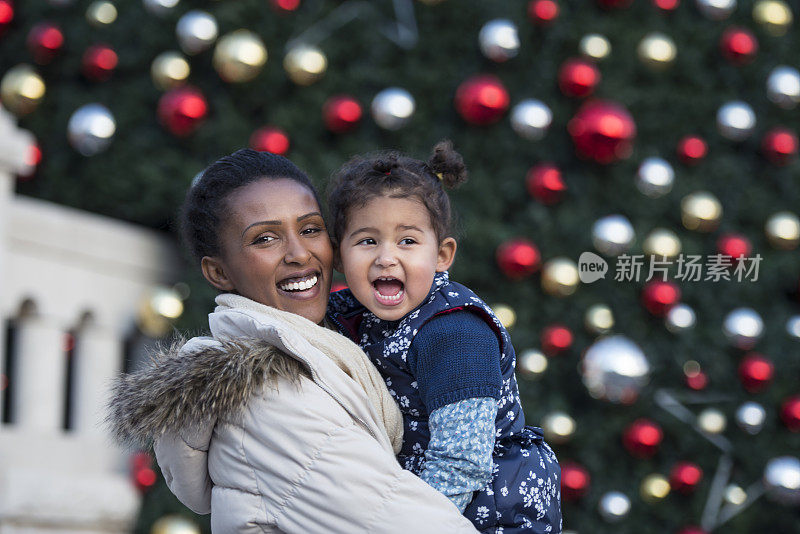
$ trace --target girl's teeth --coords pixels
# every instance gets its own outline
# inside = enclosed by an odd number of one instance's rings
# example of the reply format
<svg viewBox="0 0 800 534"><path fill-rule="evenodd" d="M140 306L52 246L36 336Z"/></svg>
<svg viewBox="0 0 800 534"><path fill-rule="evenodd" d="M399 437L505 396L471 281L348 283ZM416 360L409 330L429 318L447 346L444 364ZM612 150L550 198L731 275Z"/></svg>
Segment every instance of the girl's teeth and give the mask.
<svg viewBox="0 0 800 534"><path fill-rule="evenodd" d="M312 276L311 278L298 282L293 282L286 284L281 285L280 288L285 291L302 291L307 290L315 286L318 280L316 276Z"/></svg>
<svg viewBox="0 0 800 534"><path fill-rule="evenodd" d="M402 297L405 291L401 290L395 295L393 296L382 295L384 294L380 293L379 294L382 299L392 301L399 301Z"/></svg>

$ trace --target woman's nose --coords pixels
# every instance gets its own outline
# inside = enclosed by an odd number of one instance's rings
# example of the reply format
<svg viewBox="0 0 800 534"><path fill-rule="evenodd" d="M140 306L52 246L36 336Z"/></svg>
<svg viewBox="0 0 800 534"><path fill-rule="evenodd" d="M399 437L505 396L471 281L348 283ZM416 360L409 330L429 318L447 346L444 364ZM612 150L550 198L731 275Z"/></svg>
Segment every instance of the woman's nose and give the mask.
<svg viewBox="0 0 800 534"><path fill-rule="evenodd" d="M289 238L284 260L287 263L291 263L304 264L308 262L311 257L311 252L302 239L296 237L294 238Z"/></svg>

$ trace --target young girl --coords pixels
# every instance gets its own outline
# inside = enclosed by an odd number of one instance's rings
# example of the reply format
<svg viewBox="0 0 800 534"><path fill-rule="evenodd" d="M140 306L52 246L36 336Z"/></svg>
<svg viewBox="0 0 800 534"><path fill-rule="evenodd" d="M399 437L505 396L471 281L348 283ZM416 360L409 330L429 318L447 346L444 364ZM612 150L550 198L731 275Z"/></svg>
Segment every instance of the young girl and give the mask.
<svg viewBox="0 0 800 534"><path fill-rule="evenodd" d="M404 441L397 460L450 499L482 532L561 532L560 491L560 469L552 449L543 441L541 429L526 426L514 375L515 355L508 333L487 305L469 289L449 280L447 270L454 260L457 243L452 236L450 203L443 186L453 187L466 179L466 167L449 142L440 142L427 163L392 153L353 158L336 173L330 186L329 201L338 266L344 272L349 288L333 295L329 304L329 318L346 334L359 343L382 374L404 417Z"/></svg>

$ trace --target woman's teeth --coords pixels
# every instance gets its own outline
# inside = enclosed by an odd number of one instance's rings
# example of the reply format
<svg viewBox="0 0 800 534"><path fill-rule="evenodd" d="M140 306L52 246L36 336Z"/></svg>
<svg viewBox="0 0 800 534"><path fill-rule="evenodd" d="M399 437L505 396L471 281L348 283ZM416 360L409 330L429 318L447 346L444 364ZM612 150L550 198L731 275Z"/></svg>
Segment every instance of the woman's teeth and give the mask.
<svg viewBox="0 0 800 534"><path fill-rule="evenodd" d="M317 275L312 275L311 277L305 278L298 281L283 284L279 284L279 289L286 291L302 291L307 290L313 287L317 284L318 280Z"/></svg>

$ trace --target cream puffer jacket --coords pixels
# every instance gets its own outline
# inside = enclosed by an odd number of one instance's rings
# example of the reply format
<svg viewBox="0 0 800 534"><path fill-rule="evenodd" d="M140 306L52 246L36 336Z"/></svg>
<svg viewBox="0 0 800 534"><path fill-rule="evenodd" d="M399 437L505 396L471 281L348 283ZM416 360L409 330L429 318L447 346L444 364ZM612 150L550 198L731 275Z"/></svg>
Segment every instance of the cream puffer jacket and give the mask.
<svg viewBox="0 0 800 534"><path fill-rule="evenodd" d="M120 378L114 389L108 420L120 441L155 441L155 454L169 488L188 507L198 514L211 513L212 531L216 534L229 533L476 533L472 525L447 498L398 465L388 437L360 386L294 330L278 326L252 310L220 307L208 317L212 336L197 338L156 355L148 369Z"/></svg>

